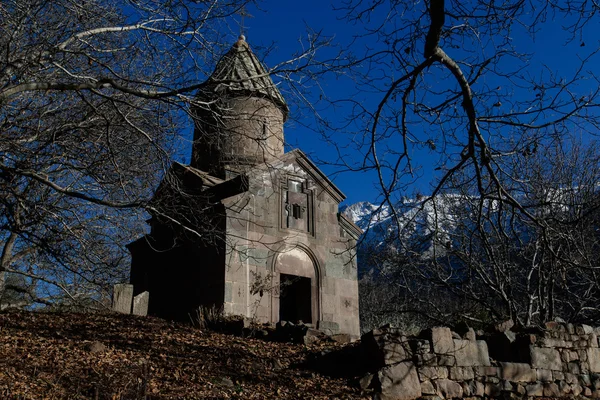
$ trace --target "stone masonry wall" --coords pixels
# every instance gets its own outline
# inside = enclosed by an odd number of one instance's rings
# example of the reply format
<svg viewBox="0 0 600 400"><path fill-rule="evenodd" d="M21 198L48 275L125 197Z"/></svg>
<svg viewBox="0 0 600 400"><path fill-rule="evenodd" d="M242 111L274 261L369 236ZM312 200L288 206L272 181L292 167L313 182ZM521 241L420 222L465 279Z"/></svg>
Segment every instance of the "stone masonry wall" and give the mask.
<svg viewBox="0 0 600 400"><path fill-rule="evenodd" d="M312 295L313 309L311 322L319 329L331 333L346 333L357 339L360 334L358 300L357 266L354 248L356 240L340 236L340 223L337 216L339 201L326 191L323 184L307 171L307 167L299 164L297 152L289 152L271 165L254 168L248 175L249 189L246 193L224 200L227 216L227 233L229 238L226 251L225 289L224 308L226 313L255 318L262 323L279 321L279 295L280 273L286 266L285 273L311 278L314 287ZM306 232L283 227L281 185L289 178L294 178L305 183L312 192L313 207L308 212L313 215L313 232ZM265 290L253 290L262 279L265 283ZM298 267L296 273L289 270Z"/></svg>
<svg viewBox="0 0 600 400"><path fill-rule="evenodd" d="M371 372L361 379L361 387L376 391L376 399L435 399L466 398L470 399L491 398L600 398L600 351L598 340L600 329L584 325L563 324L552 322L545 325L545 329L533 329L514 332L509 329L492 333L476 332L472 329L466 329L461 335L445 327L437 327L424 331L418 336L406 336L394 328L386 327L375 330L364 335L361 343L364 359L368 361ZM498 359L492 359L489 354L496 354Z"/></svg>

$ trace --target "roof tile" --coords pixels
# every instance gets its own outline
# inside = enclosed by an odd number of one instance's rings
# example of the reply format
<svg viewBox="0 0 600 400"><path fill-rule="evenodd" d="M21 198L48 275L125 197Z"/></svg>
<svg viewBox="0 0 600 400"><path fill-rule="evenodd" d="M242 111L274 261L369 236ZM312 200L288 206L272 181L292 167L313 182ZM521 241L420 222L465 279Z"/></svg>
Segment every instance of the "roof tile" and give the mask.
<svg viewBox="0 0 600 400"><path fill-rule="evenodd" d="M252 51L242 35L236 43L232 46L231 50L224 55L218 63L213 73L206 82L201 90L199 95L204 96L222 95L239 96L249 95L267 98L274 102L281 109L286 120L289 109L283 97L263 65Z"/></svg>

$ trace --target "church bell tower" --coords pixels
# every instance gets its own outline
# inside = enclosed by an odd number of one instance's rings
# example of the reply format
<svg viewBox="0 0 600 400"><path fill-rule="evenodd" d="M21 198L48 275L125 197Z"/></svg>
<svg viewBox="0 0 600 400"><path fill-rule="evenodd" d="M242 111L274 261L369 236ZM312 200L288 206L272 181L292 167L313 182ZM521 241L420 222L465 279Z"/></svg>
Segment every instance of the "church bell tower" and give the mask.
<svg viewBox="0 0 600 400"><path fill-rule="evenodd" d="M200 89L197 95L197 104L193 110L195 117L195 127L191 166L207 172L212 175L225 180L261 163L268 163L284 154L283 124L287 118L289 109L284 99L262 64L253 53L242 34L239 39L218 63L213 73Z"/></svg>

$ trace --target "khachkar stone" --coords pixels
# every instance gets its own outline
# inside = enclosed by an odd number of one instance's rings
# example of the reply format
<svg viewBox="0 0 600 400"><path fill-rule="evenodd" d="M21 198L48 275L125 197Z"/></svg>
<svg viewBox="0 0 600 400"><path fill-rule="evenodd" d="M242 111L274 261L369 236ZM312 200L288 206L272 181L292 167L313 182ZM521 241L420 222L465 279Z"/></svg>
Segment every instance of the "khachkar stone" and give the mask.
<svg viewBox="0 0 600 400"><path fill-rule="evenodd" d="M133 307L132 314L140 316L146 316L148 311L149 295L149 291L145 291L133 297Z"/></svg>
<svg viewBox="0 0 600 400"><path fill-rule="evenodd" d="M129 284L116 284L114 286L112 304L112 311L128 314L132 313L131 312L133 293L133 285Z"/></svg>

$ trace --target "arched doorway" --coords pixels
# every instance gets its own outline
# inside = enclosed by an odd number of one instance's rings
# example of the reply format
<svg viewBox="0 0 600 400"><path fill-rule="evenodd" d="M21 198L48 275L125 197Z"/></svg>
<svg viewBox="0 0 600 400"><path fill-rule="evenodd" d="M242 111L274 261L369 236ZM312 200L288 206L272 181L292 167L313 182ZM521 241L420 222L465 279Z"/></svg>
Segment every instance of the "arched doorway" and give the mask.
<svg viewBox="0 0 600 400"><path fill-rule="evenodd" d="M276 288L272 293L272 322L283 320L294 322L301 320L305 323L316 323L320 318L320 295L319 291L320 285L319 269L314 256L309 250L299 246L279 252L275 258L273 268L274 283Z"/></svg>

